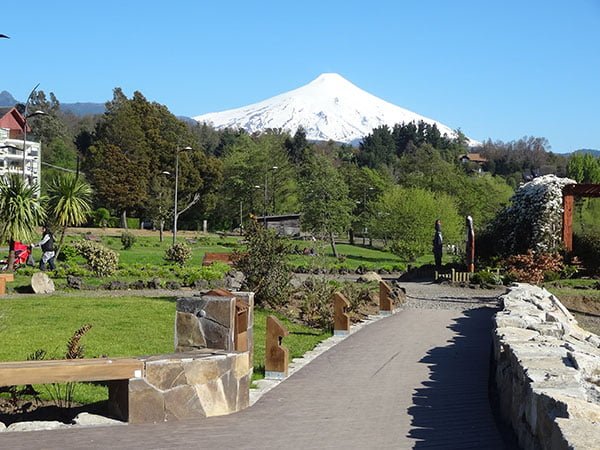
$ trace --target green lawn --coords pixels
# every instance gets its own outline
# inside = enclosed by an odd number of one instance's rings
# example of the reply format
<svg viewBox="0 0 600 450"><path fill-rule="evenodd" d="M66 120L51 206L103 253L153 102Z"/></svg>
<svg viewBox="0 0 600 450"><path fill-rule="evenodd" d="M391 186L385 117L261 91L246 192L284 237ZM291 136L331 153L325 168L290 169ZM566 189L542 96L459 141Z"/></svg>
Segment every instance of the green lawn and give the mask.
<svg viewBox="0 0 600 450"><path fill-rule="evenodd" d="M29 355L40 348L46 350L49 357L62 357L65 353L67 341L78 328L89 323L92 327L82 340L86 357L96 357L105 355L111 357L126 357L168 353L173 351L173 326L175 315L175 299L170 297L153 298L137 297L94 297L93 294L71 296L56 293L56 295L5 299L0 302L0 361L15 361L26 360ZM291 333L283 342L290 350L291 357L299 357L331 334L292 323L279 316ZM261 378L264 373L265 326L268 311L256 309L254 334L255 342L255 378ZM95 384L78 384L74 400L81 403L90 403L108 398L106 388Z"/></svg>

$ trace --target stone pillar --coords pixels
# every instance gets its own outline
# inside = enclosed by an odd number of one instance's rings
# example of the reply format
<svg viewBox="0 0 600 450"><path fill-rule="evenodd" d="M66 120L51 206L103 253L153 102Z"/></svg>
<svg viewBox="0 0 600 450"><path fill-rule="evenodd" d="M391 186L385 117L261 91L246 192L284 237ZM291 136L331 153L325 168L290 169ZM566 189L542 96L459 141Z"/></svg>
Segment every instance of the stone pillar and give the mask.
<svg viewBox="0 0 600 450"><path fill-rule="evenodd" d="M175 352L182 352L205 348L219 349L229 351L235 351L234 341L235 309L236 298L231 296L204 295L200 297L187 297L178 299L176 307L175 334Z"/></svg>
<svg viewBox="0 0 600 450"><path fill-rule="evenodd" d="M341 335L345 335L349 334L350 324L350 319L347 313L347 309L349 308L350 304L348 300L339 292L335 292L333 295L334 319L334 335L338 336Z"/></svg>

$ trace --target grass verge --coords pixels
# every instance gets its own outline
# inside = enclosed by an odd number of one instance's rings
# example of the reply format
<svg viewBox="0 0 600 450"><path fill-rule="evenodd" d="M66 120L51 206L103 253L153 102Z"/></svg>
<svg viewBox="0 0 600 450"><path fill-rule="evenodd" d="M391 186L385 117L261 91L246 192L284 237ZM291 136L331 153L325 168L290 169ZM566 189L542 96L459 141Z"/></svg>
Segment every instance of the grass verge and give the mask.
<svg viewBox="0 0 600 450"><path fill-rule="evenodd" d="M50 296L30 296L0 301L0 361L22 361L39 348L46 350L49 357L63 357L66 350L67 341L78 328L89 323L92 327L82 340L86 357L132 357L173 352L173 325L175 314L175 297L143 297L129 296L119 297L67 296L58 294ZM291 322L279 314L278 317L291 333L283 342L289 348L291 357L299 357L332 334ZM254 369L255 379L264 377L265 331L266 317L273 312L256 308L255 313L254 336L255 340ZM101 385L90 383L78 383L74 396L74 401L83 405L107 399L107 388ZM46 399L43 386L38 389Z"/></svg>

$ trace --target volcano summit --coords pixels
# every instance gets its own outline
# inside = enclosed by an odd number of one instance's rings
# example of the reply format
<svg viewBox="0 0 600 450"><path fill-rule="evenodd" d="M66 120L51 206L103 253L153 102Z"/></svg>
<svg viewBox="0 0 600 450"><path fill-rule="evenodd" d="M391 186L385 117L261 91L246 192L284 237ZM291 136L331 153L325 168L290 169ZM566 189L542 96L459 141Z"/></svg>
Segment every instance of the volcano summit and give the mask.
<svg viewBox="0 0 600 450"><path fill-rule="evenodd" d="M210 124L218 129L227 128L241 128L251 133L280 128L293 134L302 125L309 140L324 141L330 140L346 143L356 143L379 126L423 121L431 125L435 124L441 133L452 137L456 136L455 131L441 123L385 101L359 88L338 74L325 72L306 85L251 105L225 111L205 114L194 117L197 122ZM470 140L471 145L476 145L476 141Z"/></svg>

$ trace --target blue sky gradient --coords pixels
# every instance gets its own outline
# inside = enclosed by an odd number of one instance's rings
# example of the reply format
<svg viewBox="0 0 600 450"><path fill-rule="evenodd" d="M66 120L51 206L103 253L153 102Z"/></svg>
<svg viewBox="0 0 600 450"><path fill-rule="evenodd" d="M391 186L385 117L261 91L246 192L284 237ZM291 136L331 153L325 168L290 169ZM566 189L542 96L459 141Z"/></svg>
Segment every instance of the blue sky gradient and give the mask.
<svg viewBox="0 0 600 450"><path fill-rule="evenodd" d="M1 60L0 87L22 101L38 82L45 93L54 92L61 102L103 102L111 99L113 87L121 87L128 96L138 89L150 100L164 104L176 115L191 116L243 106L301 86L325 72L337 72L357 86L388 101L461 130L474 139L512 140L527 136L547 137L553 151L561 153L581 148L600 148L600 0L541 0L492 2L469 0L365 1L191 1L156 2L107 0L102 2L60 1L4 2L0 32L12 38L0 40Z"/></svg>

